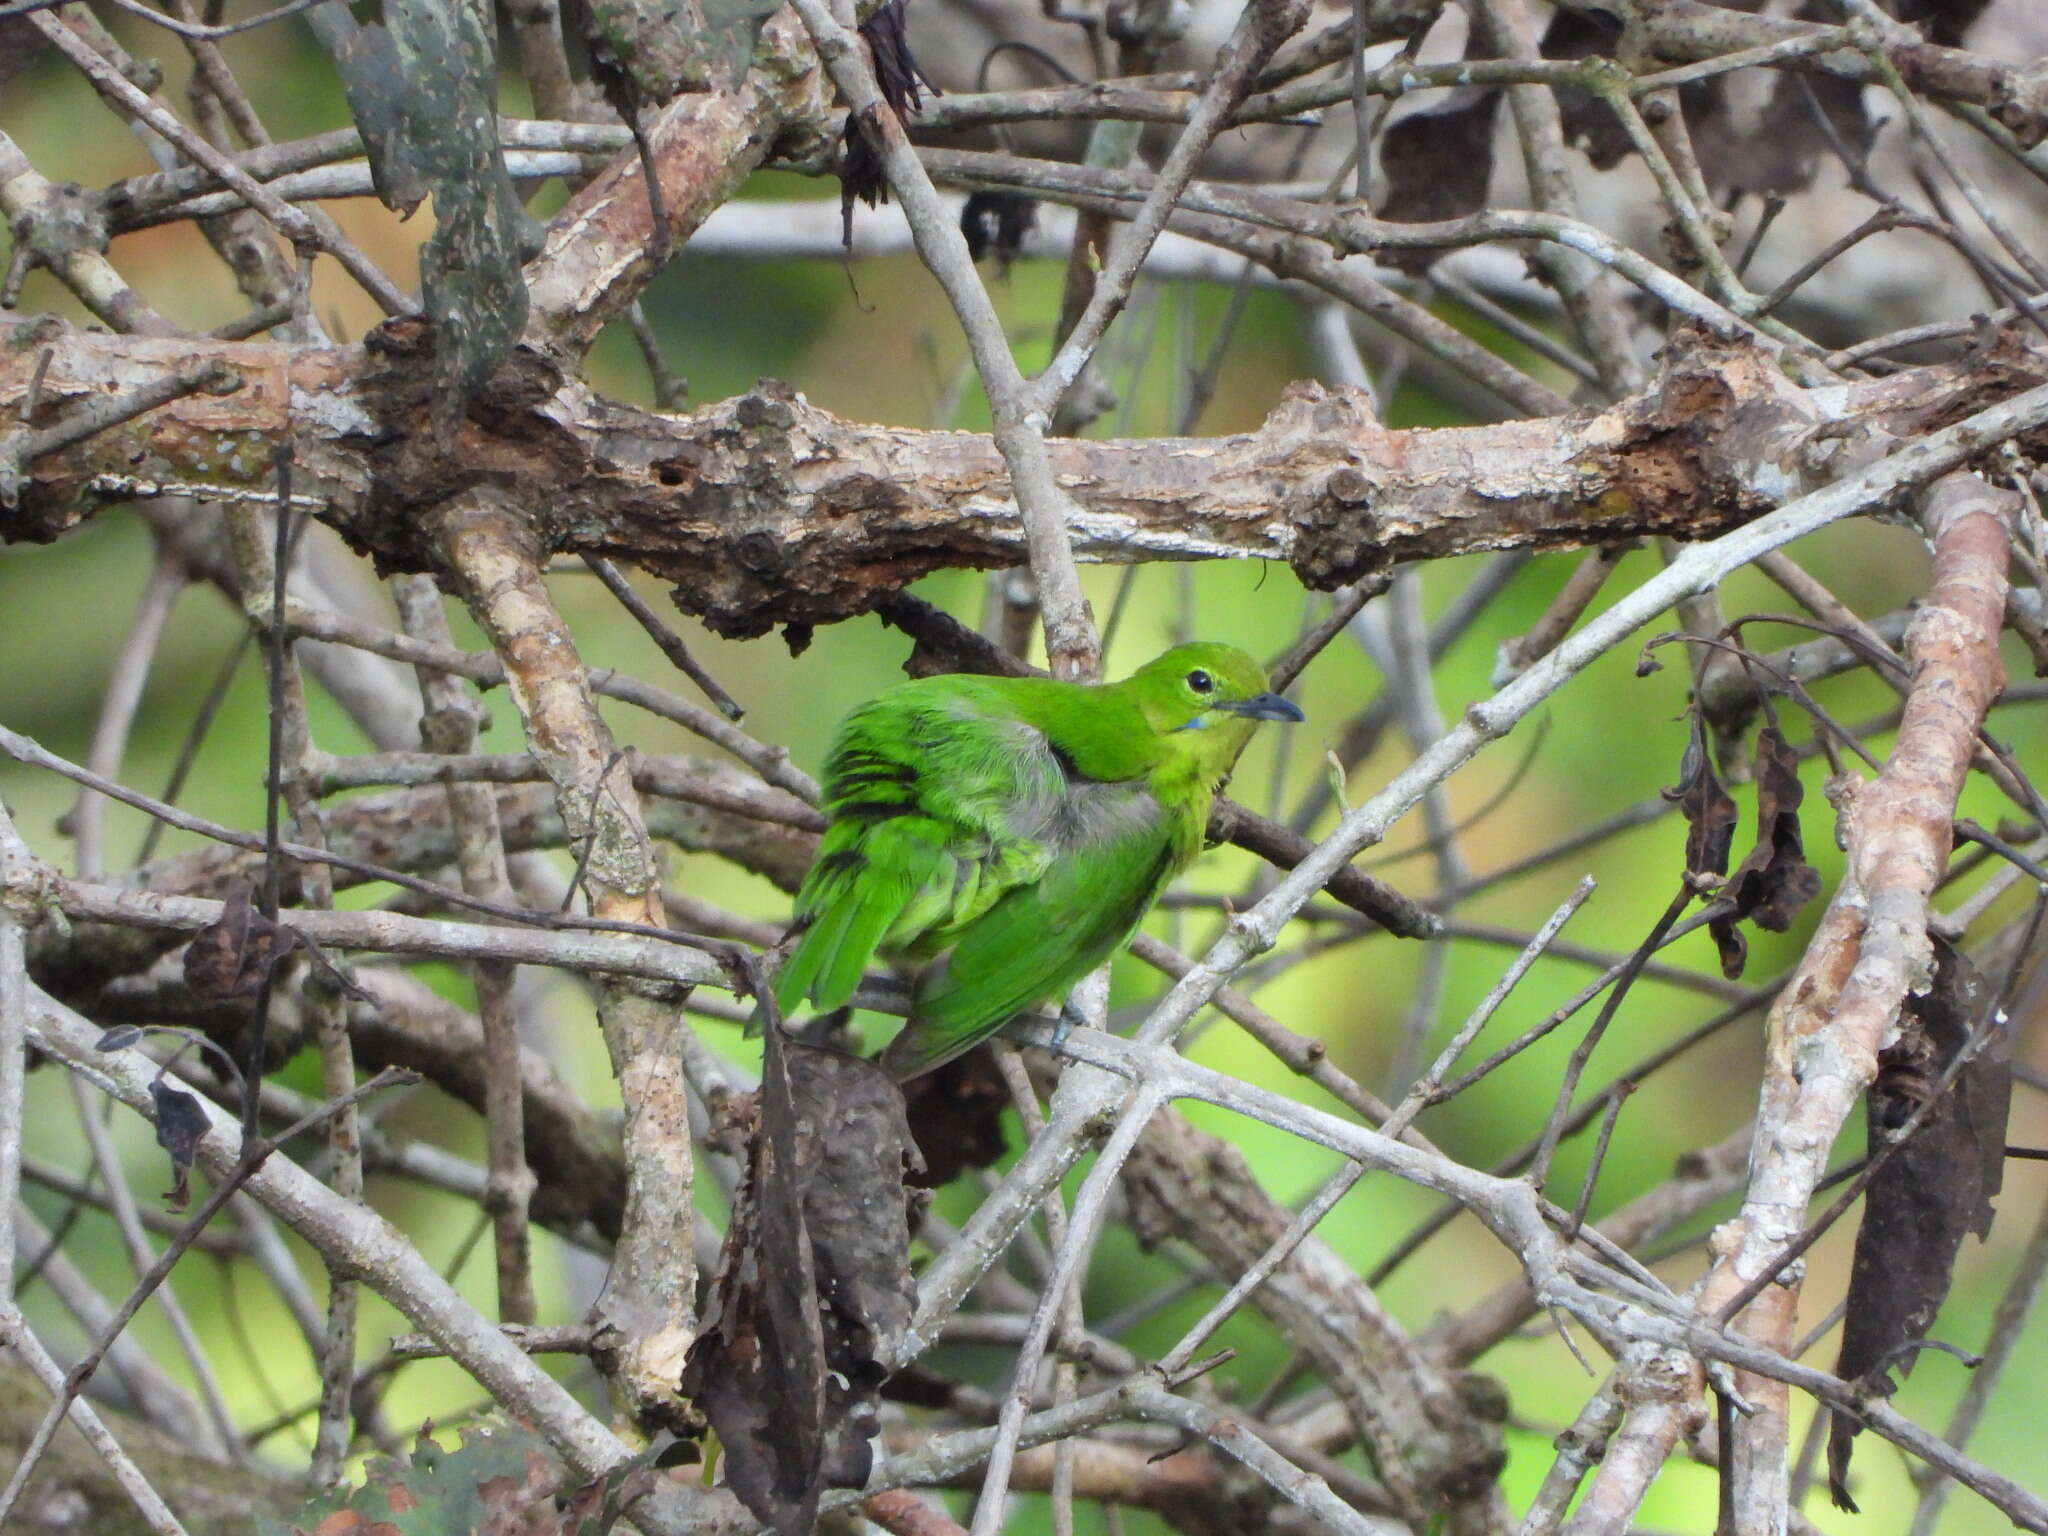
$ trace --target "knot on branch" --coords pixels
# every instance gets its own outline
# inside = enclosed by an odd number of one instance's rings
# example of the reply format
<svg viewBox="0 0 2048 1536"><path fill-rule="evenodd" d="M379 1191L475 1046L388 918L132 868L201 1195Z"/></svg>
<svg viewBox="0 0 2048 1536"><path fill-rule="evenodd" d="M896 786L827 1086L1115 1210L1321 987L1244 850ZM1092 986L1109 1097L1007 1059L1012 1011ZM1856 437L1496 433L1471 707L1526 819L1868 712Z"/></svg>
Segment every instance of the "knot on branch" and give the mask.
<svg viewBox="0 0 2048 1536"><path fill-rule="evenodd" d="M1367 391L1347 386L1332 390L1313 383L1290 384L1259 434L1271 445L1268 460L1275 465L1275 513L1293 525L1290 565L1306 586L1327 590L1356 581L1386 561L1385 545L1378 537L1374 503L1381 484L1370 466L1383 460L1377 448L1385 434ZM1321 446L1323 458L1335 460L1326 473L1318 474L1303 452Z"/></svg>
<svg viewBox="0 0 2048 1536"><path fill-rule="evenodd" d="M17 213L9 223L15 249L0 302L11 309L27 271L38 266L59 272L70 258L82 253L104 254L110 242L110 225L101 195L70 182L51 185L43 197Z"/></svg>
<svg viewBox="0 0 2048 1536"><path fill-rule="evenodd" d="M2048 57L2006 72L1998 82L1992 112L1999 122L2012 131L2023 147L2032 148L2048 138Z"/></svg>

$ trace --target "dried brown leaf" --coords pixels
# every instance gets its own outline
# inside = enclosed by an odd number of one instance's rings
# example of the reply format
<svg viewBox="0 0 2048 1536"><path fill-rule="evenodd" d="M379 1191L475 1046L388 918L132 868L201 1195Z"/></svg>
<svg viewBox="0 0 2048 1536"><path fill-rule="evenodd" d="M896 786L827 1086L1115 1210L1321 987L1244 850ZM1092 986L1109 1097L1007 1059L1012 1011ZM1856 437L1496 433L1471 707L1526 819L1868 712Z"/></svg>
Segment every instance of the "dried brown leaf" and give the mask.
<svg viewBox="0 0 2048 1536"><path fill-rule="evenodd" d="M1493 88L1462 87L1452 93L1450 103L1432 110L1411 112L1391 122L1380 135L1380 161L1384 182L1377 212L1391 222L1420 223L1464 217L1485 208L1493 167L1493 145L1501 92ZM1409 253L1431 260L1438 252Z"/></svg>
<svg viewBox="0 0 2048 1536"><path fill-rule="evenodd" d="M1606 103L1578 86L1562 86L1556 92L1565 139L1580 148L1596 168L1608 169L1634 152L1634 145L1622 123ZM1553 14L1539 49L1545 59L1564 61L1613 56L1621 35L1620 23L1606 16L1559 7Z"/></svg>
<svg viewBox="0 0 2048 1536"><path fill-rule="evenodd" d="M1889 1392L1891 1369L1907 1374L1949 1290L1956 1256L1966 1231L1988 1237L2002 1175L2011 1075L2009 1036L2003 1024L1928 1111L1916 1133L1879 1168L1868 1185L1854 1253L1837 1374L1876 1393ZM1880 1055L1879 1074L1867 1097L1868 1146L1873 1157L1887 1146L1910 1117L1931 1099L1948 1068L1969 1041L1986 991L1974 966L1943 940L1935 939L1936 967L1929 991L1906 1002L1898 1041ZM1856 1510L1846 1484L1852 1443L1861 1426L1852 1417L1836 1413L1830 1427L1828 1454L1830 1492L1839 1508Z"/></svg>
<svg viewBox="0 0 2048 1536"><path fill-rule="evenodd" d="M1727 872L1739 812L1717 775L1706 742L1703 721L1695 710L1690 723L1690 736L1682 757L1678 783L1659 792L1665 800L1678 804L1688 824L1685 871L1687 882L1697 891L1713 889Z"/></svg>
<svg viewBox="0 0 2048 1536"><path fill-rule="evenodd" d="M163 1195L168 1208L174 1211L186 1210L190 1198L189 1177L199 1143L208 1129L208 1119L197 1097L160 1076L150 1081L149 1090L153 1103L156 1140L169 1156L175 1175L174 1187Z"/></svg>
<svg viewBox="0 0 2048 1536"><path fill-rule="evenodd" d="M924 1167L908 1181L915 1187L937 1188L954 1180L964 1169L990 1167L1007 1149L1000 1118L1010 1102L1010 1094L990 1051L983 1045L903 1085L906 1116Z"/></svg>
<svg viewBox="0 0 2048 1536"><path fill-rule="evenodd" d="M1746 961L1746 942L1736 926L1745 919L1771 932L1786 932L1799 911L1818 895L1823 885L1819 871L1805 861L1798 811L1804 798L1796 754L1775 725L1760 730L1755 755L1758 802L1758 837L1740 866L1721 888L1721 895L1734 903L1731 910L1708 925L1721 954L1724 973L1730 980L1740 977Z"/></svg>
<svg viewBox="0 0 2048 1536"><path fill-rule="evenodd" d="M901 119L922 109L921 87L939 92L919 66L910 49L907 28L907 0L886 0L858 30L868 48L882 98ZM852 205L857 198L872 208L888 197L888 186L878 145L878 129L867 114L849 113L842 131L841 181L844 240L850 249Z"/></svg>
<svg viewBox="0 0 2048 1536"><path fill-rule="evenodd" d="M1035 200L1016 192L982 190L970 194L963 208L960 225L971 259L978 262L991 253L995 256L999 273L1007 276L1010 265L1021 252L1022 240L1035 224L1037 204Z"/></svg>
<svg viewBox="0 0 2048 1536"><path fill-rule="evenodd" d="M291 947L290 935L255 907L246 888L237 888L225 899L221 918L199 930L187 946L183 963L184 980L196 999L218 1001L255 994L277 958Z"/></svg>
<svg viewBox="0 0 2048 1536"><path fill-rule="evenodd" d="M870 1469L884 1356L908 1324L916 1299L908 1265L909 1232L903 1170L915 1161L900 1090L889 1073L862 1059L791 1044L770 1024L760 1111L746 1178L736 1199L705 1328L692 1349L682 1382L720 1435L727 1483L755 1517L784 1536L809 1536L823 1488L864 1484Z"/></svg>
<svg viewBox="0 0 2048 1536"><path fill-rule="evenodd" d="M1758 803L1758 840L1722 891L1736 902L1737 914L1772 932L1786 932L1799 910L1820 894L1822 882L1818 871L1804 860L1802 836L1798 812L1804 798L1796 754L1775 725L1759 731L1755 756Z"/></svg>
<svg viewBox="0 0 2048 1536"><path fill-rule="evenodd" d="M1865 109L1862 83L1823 74L1788 70L1778 75L1768 99L1752 123L1741 124L1730 113L1719 113L1699 130L1700 160L1712 187L1785 198L1811 186L1822 163L1838 157L1819 119L1823 119L1852 158L1860 162L1869 149L1877 129ZM1840 19L1831 0L1811 0L1796 13L1804 20L1833 22Z"/></svg>
<svg viewBox="0 0 2048 1536"><path fill-rule="evenodd" d="M1989 0L1899 0L1896 13L1901 21L1920 25L1929 41L1945 47L1961 47L1965 35L1988 7Z"/></svg>

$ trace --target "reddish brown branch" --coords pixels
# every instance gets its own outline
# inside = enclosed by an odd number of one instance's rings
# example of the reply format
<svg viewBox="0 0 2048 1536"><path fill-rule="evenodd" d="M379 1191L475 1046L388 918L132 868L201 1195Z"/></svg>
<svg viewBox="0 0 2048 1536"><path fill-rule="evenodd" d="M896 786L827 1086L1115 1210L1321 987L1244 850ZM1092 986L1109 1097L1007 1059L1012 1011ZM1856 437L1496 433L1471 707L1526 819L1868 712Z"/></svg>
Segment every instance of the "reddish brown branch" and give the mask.
<svg viewBox="0 0 2048 1536"><path fill-rule="evenodd" d="M1715 1234L1716 1262L1701 1303L1710 1311L1725 1307L1774 1263L1780 1250L1798 1236L1835 1139L1875 1074L1877 1055L1908 993L1925 985L1933 961L1927 929L1929 902L1951 850L1955 805L1975 754L1978 728L2006 679L1997 644L2007 594L2006 565L2012 495L1969 475L1953 474L1935 482L1923 498L1923 517L1934 551L1932 584L1907 638L1913 676L1894 750L1874 783L1839 786L1848 855L1848 869L1798 970L1772 1010L1750 1185L1741 1214ZM1741 1373L1737 1384L1755 1411L1742 1415L1726 1455L1740 1529L1763 1529L1785 1509L1788 1392L1782 1383ZM1782 1352L1790 1347L1798 1297L1799 1272L1790 1269L1738 1314L1737 1325L1750 1338Z"/></svg>
<svg viewBox="0 0 2048 1536"><path fill-rule="evenodd" d="M458 497L433 513L431 532L506 673L531 752L553 782L564 821L577 843L593 916L660 926L664 919L654 852L633 782L598 710L573 638L545 588L539 555L524 521L497 496L479 493ZM604 1342L620 1380L641 1413L653 1417L674 1412L684 1357L694 1337L693 1156L677 1032L686 1029L675 994L612 976L599 984L599 1018L625 1109L626 1202L618 1248L596 1315L613 1334Z"/></svg>

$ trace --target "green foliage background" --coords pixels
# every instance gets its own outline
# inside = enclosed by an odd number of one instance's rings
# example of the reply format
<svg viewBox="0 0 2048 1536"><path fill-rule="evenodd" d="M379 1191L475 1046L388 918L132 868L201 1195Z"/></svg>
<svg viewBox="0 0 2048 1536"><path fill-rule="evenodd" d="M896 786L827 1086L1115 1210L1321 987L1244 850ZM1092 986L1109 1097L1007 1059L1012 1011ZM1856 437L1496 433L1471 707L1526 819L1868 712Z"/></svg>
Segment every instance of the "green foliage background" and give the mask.
<svg viewBox="0 0 2048 1536"><path fill-rule="evenodd" d="M777 376L833 412L906 426L984 426L982 401L964 382L965 348L935 287L911 257L842 264L720 261L684 252L647 297L648 312L698 402ZM1463 836L1467 858L1483 873L1648 797L1674 779L1685 737L1683 665L1638 679L1627 647L1594 666L1553 705L1543 736L1526 730L1490 750L1449 787L1461 819L1489 804L1527 753L1534 759L1518 788ZM121 633L152 559L145 530L113 512L55 547L0 550L0 720L82 760ZM773 639L729 645L683 619L677 627L749 711L747 727L814 772L843 707L895 680L908 644L870 619L829 628L799 657ZM1185 633L1277 654L1321 604L1280 567L1218 565L1085 573L1099 617L1133 584L1107 667L1119 674ZM1643 1085L1623 1111L1593 1206L1596 1216L1667 1177L1676 1158L1741 1126L1753 1110L1761 1021L1728 1029ZM1461 916L1531 930L1586 872L1600 885L1567 937L1615 953L1633 946L1667 898L1682 866L1683 824L1669 816L1478 898ZM1260 1000L1287 1024L1325 1039L1338 1066L1370 1085L1384 1077L1416 978L1421 948L1382 936L1294 966ZM247 1423L308 1400L314 1380L292 1325L258 1279L187 1261L176 1277ZM1189 367L1204 353L1229 295L1215 285L1145 287L1111 338L1109 376L1125 403L1098 430L1136 436L1171 432ZM154 169L73 73L44 61L5 88L0 123L45 174L91 185ZM157 791L238 622L218 595L194 588L182 598L153 672L123 777ZM1322 752L1381 685L1356 647L1339 641L1297 690L1310 723L1263 737L1240 770L1234 792L1253 806L1285 808L1328 770ZM1422 1123L1439 1143L1482 1165L1536 1132L1583 1018ZM1549 1443L1593 1385L1544 1325L1480 1362L1512 1389L1510 1496L1525 1502L1550 1462ZM1314 371L1297 309L1269 289L1254 295L1200 432L1254 427L1289 381ZM231 41L226 49L280 139L346 125L341 96L323 55L289 25ZM162 312L196 329L233 319L243 306L194 229L176 226L121 239L112 256ZM263 692L253 663L239 673L184 799L197 812L244 825L260 825ZM1382 1299L1412 1329L1510 1279L1511 1261L1473 1222L1459 1221L1390 1278ZM1937 1337L1976 1349L2044 1191L2040 1164L2011 1163L1993 1240L1968 1244ZM1866 616L1896 608L1922 588L1926 559L1908 531L1862 522L1798 552ZM1487 694L1496 645L1527 629L1576 558L1557 554L1533 562L1437 671L1445 715ZM2038 1317L1975 1445L1990 1465L2032 1482L2048 1382ZM448 1198L380 1179L376 1202L489 1305L489 1248ZM1433 1206L1429 1197L1383 1176L1365 1179L1319 1230L1349 1261L1367 1269ZM1647 981L1636 989L1590 1067L1594 1088L1717 1009L1701 996ZM556 588L590 662L662 677L666 663L593 581L566 574ZM1329 1155L1260 1127L1196 1108L1191 1117L1240 1144L1269 1190L1302 1199L1334 1169ZM1086 1300L1091 1321L1123 1312L1183 1272L1118 1229L1105 1238ZM1809 1517L1830 1533L1900 1530L1912 1495L1898 1457L1869 1437L1859 1445L1860 1521L1809 1501ZM1027 259L996 290L1024 362L1042 361L1058 299L1058 264ZM569 986L549 983L557 1059L595 1100L615 1102L587 1010ZM423 1362L402 1371L386 1406L398 1425L465 1414L476 1390L450 1366ZM0 791L38 852L61 857L66 786L0 765ZM62 1085L46 1070L32 1082L31 1159L76 1171L88 1162ZM336 210L361 245L408 285L431 211L403 226L365 199ZM1711 1530L1713 1474L1683 1462L1668 1469L1640 1517L1652 1529ZM1482 1053L1541 1017L1589 973L1555 959L1539 964L1473 1049ZM1458 941L1432 1039L1439 1041L1492 984L1512 950ZM708 858L672 870L690 892L770 919L787 910L776 891ZM1219 1374L1255 1397L1287 1362L1287 1346L1254 1317L1239 1317L1222 1338L1239 1353ZM390 1115L385 1128L481 1157L479 1126L422 1091ZM1315 1094L1225 1023L1194 1048L1200 1060L1290 1092ZM130 1283L109 1225L82 1213L66 1249L110 1295ZM1964 1378L1953 1359L1933 1355L1900 1393L1902 1409L1939 1427ZM589 1280L544 1233L538 1246L544 1322L569 1321ZM607 394L651 404L638 355L623 332L607 335L593 357L594 383ZM1126 1339L1139 1353L1164 1351L1214 1298L1199 1286L1133 1325ZM1433 877L1414 816L1363 862L1417 892ZM315 283L318 313L352 341L376 315L329 269ZM1845 1225L1812 1253L1809 1314L1841 1294L1851 1234ZM1197 867L1193 888L1241 900L1258 876L1248 857L1226 850ZM973 624L988 588L977 573L947 573L918 590ZM1821 696L1839 719L1858 720L1885 708L1889 694L1865 677L1826 685ZM1817 765L1808 764L1807 845L1831 883L1838 870ZM698 750L677 728L619 709L610 717L621 739L652 751ZM1993 725L2038 770L2048 729L2036 707L2000 713ZM1406 761L1407 746L1395 731L1345 787L1355 804ZM1409 387L1391 403L1393 425L1433 426L1457 420L1447 405ZM163 1176L146 1126L116 1117L139 1188ZM1197 951L1218 931L1214 913L1157 914L1157 931ZM1807 933L1752 939L1753 980L1792 961ZM1746 572L1723 593L1730 614L1791 606ZM333 752L364 746L336 707L315 699L317 740ZM46 274L33 274L20 308L85 318ZM2048 1135L2039 1096L2020 1090L2010 1140L2037 1145ZM1439 612L1474 567L1459 560L1424 573L1429 610ZM128 46L161 59L176 92L185 64L163 35L122 28ZM1943 1532L1993 1532L2004 1523L1964 1496L1952 1502ZM747 195L834 197L834 186L770 172ZM1122 965L1114 1001L1136 1008L1158 989L1155 977ZM181 1367L154 1308L136 1324L158 1360ZM1565 1147L1554 1188L1577 1190L1590 1137ZM517 745L510 706L495 696L487 750ZM27 1295L37 1325L72 1336L44 1288ZM367 1355L399 1320L374 1302L365 1309ZM994 1350L951 1357L995 1384L1006 1366ZM1716 962L1703 935L1667 956L1712 974ZM978 1198L970 1182L944 1192L938 1209L957 1222ZM140 821L115 810L111 857L137 846ZM1978 783L1964 810L1994 824L2003 806ZM305 1419L264 1448L287 1458L303 1455ZM37 1188L29 1199L46 1223L65 1217L64 1202ZM1609 585L1621 591L1657 558L1637 551ZM1663 1266L1675 1285L1699 1272L1697 1248ZM739 1060L756 1054L732 1029L705 1026ZM301 1060L285 1076L310 1091L318 1075Z"/></svg>

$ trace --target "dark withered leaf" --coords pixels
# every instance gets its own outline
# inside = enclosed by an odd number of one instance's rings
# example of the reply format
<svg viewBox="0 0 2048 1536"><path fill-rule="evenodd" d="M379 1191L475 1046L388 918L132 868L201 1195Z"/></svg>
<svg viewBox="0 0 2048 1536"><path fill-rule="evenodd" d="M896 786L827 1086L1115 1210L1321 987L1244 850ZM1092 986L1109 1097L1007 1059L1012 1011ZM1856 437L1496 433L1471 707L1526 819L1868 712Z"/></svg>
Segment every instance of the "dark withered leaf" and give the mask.
<svg viewBox="0 0 2048 1536"><path fill-rule="evenodd" d="M1964 1233L1988 1236L2002 1176L2011 1075L2009 1032L2001 1023L1912 1135L1873 1176L1867 1189L1852 1262L1837 1374L1874 1392L1888 1392L1891 1369L1907 1373L1947 1294ZM1945 941L1935 938L1935 971L1928 992L1906 1001L1898 1041L1880 1054L1878 1075L1866 1099L1869 1151L1874 1157L1929 1098L1985 1011L1986 990L1974 966ZM1854 1511L1847 1482L1852 1443L1861 1425L1839 1412L1830 1424L1828 1455L1830 1492L1838 1507Z"/></svg>
<svg viewBox="0 0 2048 1536"><path fill-rule="evenodd" d="M1635 151L1626 129L1605 102L1578 86L1560 86L1556 92L1565 140L1579 147L1597 169L1608 169ZM1605 15L1559 7L1554 11L1539 48L1545 59L1569 61L1595 57L1612 57L1622 32L1619 22Z"/></svg>
<svg viewBox="0 0 2048 1536"><path fill-rule="evenodd" d="M273 965L292 945L292 937L254 906L247 888L237 888L224 901L222 917L197 932L186 949L183 964L184 979L195 999L218 1001L254 994Z"/></svg>
<svg viewBox="0 0 2048 1536"><path fill-rule="evenodd" d="M783 1536L809 1536L823 1488L862 1485L869 1474L883 1369L879 1362L908 1324L916 1297L907 1262L909 1238L903 1170L914 1158L900 1090L887 1072L861 1059L795 1045L768 1029L759 1122L713 1287L711 1316L690 1354L682 1382L719 1434L728 1484L755 1517Z"/></svg>
<svg viewBox="0 0 2048 1536"><path fill-rule="evenodd" d="M153 1103L156 1140L169 1156L175 1176L174 1187L163 1195L168 1208L174 1211L185 1211L190 1199L189 1176L199 1143L208 1128L208 1120L197 1097L159 1076L150 1082L149 1090Z"/></svg>
<svg viewBox="0 0 2048 1536"><path fill-rule="evenodd" d="M853 210L856 199L873 208L889 195L883 159L873 136L878 132L866 114L849 112L842 133L842 153L840 167L843 246L850 250Z"/></svg>
<svg viewBox="0 0 2048 1536"><path fill-rule="evenodd" d="M1746 967L1747 955L1747 942L1737 923L1730 916L1711 918L1708 925L1710 936L1716 946L1723 975L1730 980L1740 979Z"/></svg>
<svg viewBox="0 0 2048 1536"><path fill-rule="evenodd" d="M885 101L902 117L922 109L921 86L936 95L941 94L921 69L911 50L907 30L907 0L886 0L859 29L870 50L878 86Z"/></svg>
<svg viewBox="0 0 2048 1536"><path fill-rule="evenodd" d="M504 162L495 124L495 40L487 8L438 0L385 0L382 25L356 25L342 7L316 6L316 27L342 74L345 92L364 139L379 195L388 205L408 214L431 192L435 207L435 230L420 254L424 308L433 325L433 422L440 440L448 441L468 404L502 364L524 327L528 302L521 261L526 220Z"/></svg>
<svg viewBox="0 0 2048 1536"><path fill-rule="evenodd" d="M999 271L1006 274L1014 259L1020 254L1023 239L1035 224L1037 201L1018 193L1005 191L977 191L970 195L963 208L960 226L971 257L977 263L990 253L996 257Z"/></svg>
<svg viewBox="0 0 2048 1536"><path fill-rule="evenodd" d="M907 30L907 0L886 0L858 29L869 50L882 99L901 118L922 109L921 88L940 93L919 66L911 50ZM872 208L887 198L887 183L875 125L861 114L849 112L843 131L841 164L843 241L850 248L853 203L857 198Z"/></svg>
<svg viewBox="0 0 2048 1536"><path fill-rule="evenodd" d="M1929 41L1945 47L1960 47L1966 33L1988 7L1989 0L1899 0L1896 13L1901 21L1920 25Z"/></svg>
<svg viewBox="0 0 2048 1536"><path fill-rule="evenodd" d="M1724 973L1730 980L1739 978L1746 964L1747 944L1737 924L1747 920L1768 931L1785 932L1801 909L1818 895L1823 885L1818 871L1805 861L1798 811L1804 797L1794 751L1774 724L1759 731L1755 759L1758 800L1758 829L1755 843L1733 875L1721 886L1720 895L1733 903L1732 908L1708 924L1719 952Z"/></svg>
<svg viewBox="0 0 2048 1536"><path fill-rule="evenodd" d="M1788 70L1777 77L1769 98L1749 131L1738 131L1731 125L1715 137L1714 152L1702 160L1715 187L1786 198L1810 186L1823 162L1837 159L1815 115L1823 115L1852 154L1860 158L1868 149L1876 130L1863 107L1863 88L1858 82Z"/></svg>
<svg viewBox="0 0 2048 1536"><path fill-rule="evenodd" d="M1755 756L1759 822L1757 841L1722 892L1735 900L1738 915L1771 932L1786 932L1798 911L1818 895L1822 884L1819 872L1804 860L1799 810L1804 796L1795 752L1775 726L1767 726L1759 732Z"/></svg>
<svg viewBox="0 0 2048 1536"><path fill-rule="evenodd" d="M1007 1149L1000 1119L1011 1097L990 1050L982 1045L903 1085L907 1120L924 1168L908 1181L916 1187L937 1188L954 1180L964 1169L990 1167Z"/></svg>
<svg viewBox="0 0 2048 1536"><path fill-rule="evenodd" d="M1698 889L1710 889L1727 872L1739 810L1717 775L1706 741L1704 723L1696 710L1690 720L1690 734L1682 759L1678 783L1659 792L1665 800L1678 804L1688 824L1685 870L1688 881Z"/></svg>
<svg viewBox="0 0 2048 1536"><path fill-rule="evenodd" d="M1838 160L1821 118L1855 159L1864 157L1877 130L1865 110L1863 84L1824 74L1790 70L1778 74L1768 99L1752 123L1744 125L1725 112L1700 136L1700 161L1712 187L1787 198L1811 185L1822 162ZM1796 13L1802 20L1831 22L1840 19L1832 0L1809 0Z"/></svg>
<svg viewBox="0 0 2048 1536"><path fill-rule="evenodd" d="M102 1052L113 1052L131 1047L139 1043L143 1037L143 1031L136 1025L120 1025L106 1030L95 1043L95 1050Z"/></svg>
<svg viewBox="0 0 2048 1536"><path fill-rule="evenodd" d="M1464 217L1485 207L1493 168L1493 144L1501 92L1492 88L1462 87L1452 93L1449 104L1431 110L1412 112L1391 122L1381 134L1379 152L1383 183L1376 213L1394 223L1423 223ZM1443 253L1441 248L1382 252L1382 258L1419 271Z"/></svg>
<svg viewBox="0 0 2048 1536"><path fill-rule="evenodd" d="M0 84L4 84L12 77L27 68L46 45L45 39L25 16L0 17Z"/></svg>

